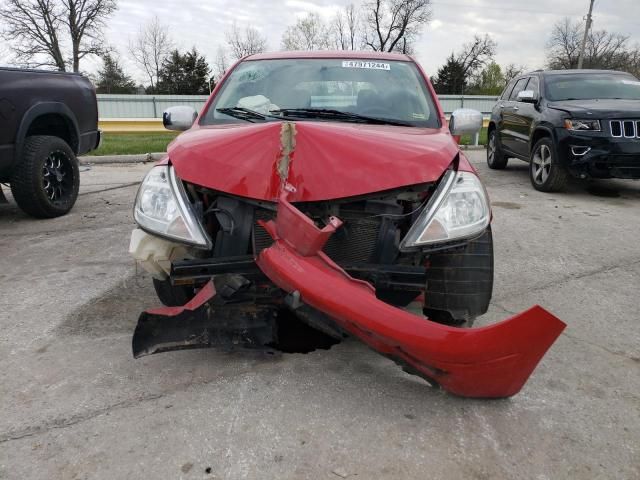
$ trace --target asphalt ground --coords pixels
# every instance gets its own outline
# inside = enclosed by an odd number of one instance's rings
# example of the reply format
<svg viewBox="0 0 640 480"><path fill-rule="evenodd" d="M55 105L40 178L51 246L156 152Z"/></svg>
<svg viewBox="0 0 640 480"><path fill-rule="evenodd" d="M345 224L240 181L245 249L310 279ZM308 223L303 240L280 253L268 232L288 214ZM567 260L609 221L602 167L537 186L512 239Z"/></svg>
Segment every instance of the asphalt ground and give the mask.
<svg viewBox="0 0 640 480"><path fill-rule="evenodd" d="M127 253L135 189L149 164L83 166L81 195L71 215L41 222L23 215L13 203L0 205L0 479L123 479L127 478L244 479L397 479L401 478L458 479L639 479L640 467L640 182L624 181L575 182L565 194L545 194L534 191L529 184L526 164L512 160L507 171L496 172L486 169L483 152L467 152L485 182L493 202L496 278L491 310L476 323L488 324L539 303L569 324L520 393L508 400L484 401L458 398L434 389L356 341L347 341L326 350L269 357L253 353L224 354L209 350L174 352L134 360L131 355L131 335L141 309L158 305L148 277L137 269Z"/></svg>

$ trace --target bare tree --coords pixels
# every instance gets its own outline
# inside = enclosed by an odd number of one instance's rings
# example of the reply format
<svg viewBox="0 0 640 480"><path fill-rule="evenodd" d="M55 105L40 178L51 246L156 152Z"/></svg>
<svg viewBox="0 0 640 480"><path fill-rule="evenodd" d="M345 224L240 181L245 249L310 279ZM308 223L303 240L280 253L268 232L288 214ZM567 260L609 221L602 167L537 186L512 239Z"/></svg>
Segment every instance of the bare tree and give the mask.
<svg viewBox="0 0 640 480"><path fill-rule="evenodd" d="M465 79L467 79L488 63L494 57L497 44L487 33L482 37L476 34L473 41L464 45L461 52L458 54L456 59L460 65Z"/></svg>
<svg viewBox="0 0 640 480"><path fill-rule="evenodd" d="M350 4L341 11L337 12L333 19L329 32L331 36L330 43L332 47L338 50L355 50L359 45L358 39L359 15L358 11L354 5Z"/></svg>
<svg viewBox="0 0 640 480"><path fill-rule="evenodd" d="M317 13L310 13L303 17L298 19L294 25L288 27L285 31L282 38L282 45L285 50L324 50L329 49L331 45L329 33L329 27L325 24Z"/></svg>
<svg viewBox="0 0 640 480"><path fill-rule="evenodd" d="M33 67L50 66L62 71L66 70L65 61L59 37L62 21L62 12L52 0L37 0L33 1L15 0L9 0L0 10L0 16L5 24L3 36L11 45L17 62Z"/></svg>
<svg viewBox="0 0 640 480"><path fill-rule="evenodd" d="M115 0L62 0L64 7L64 20L69 32L72 51L72 67L74 72L78 72L80 60L88 55L103 55L106 51L101 33L105 25L105 21L117 8Z"/></svg>
<svg viewBox="0 0 640 480"><path fill-rule="evenodd" d="M629 46L629 37L621 34L608 32L604 30L595 31L591 30L587 36L585 52L583 64L585 68L616 69L637 72L639 67L640 50L638 46ZM579 61L579 54L584 32L583 24L573 22L566 18L554 25L547 46L547 60L549 68L560 69L572 69L577 68Z"/></svg>
<svg viewBox="0 0 640 480"><path fill-rule="evenodd" d="M252 27L248 26L242 31L235 22L229 31L226 32L226 41L231 51L231 53L234 59L239 59L251 54L261 53L266 50L266 38L261 35L258 30Z"/></svg>
<svg viewBox="0 0 640 480"><path fill-rule="evenodd" d="M88 55L101 55L106 51L99 37L105 21L116 9L116 0L9 0L0 10L0 17L5 25L3 36L11 45L17 61L30 66L51 66L64 72L69 64L75 72L79 71L81 59ZM70 60L65 53L69 53L66 46L70 46Z"/></svg>
<svg viewBox="0 0 640 480"><path fill-rule="evenodd" d="M513 63L509 63L505 68L503 73L504 81L504 88L509 84L509 82L527 70L527 67L523 65L517 65Z"/></svg>
<svg viewBox="0 0 640 480"><path fill-rule="evenodd" d="M129 50L130 54L142 72L143 71L149 79L152 91L157 84L162 66L172 50L173 46L170 36L168 27L162 24L157 16L156 16L145 25L141 27L136 37L129 42Z"/></svg>
<svg viewBox="0 0 640 480"><path fill-rule="evenodd" d="M216 58L215 59L213 72L215 81L218 82L222 77L225 73L229 66L227 55L224 49L220 45L217 50Z"/></svg>
<svg viewBox="0 0 640 480"><path fill-rule="evenodd" d="M411 50L411 44L420 33L422 29L432 18L431 0L371 0L364 5L365 45L376 51L397 51L407 53Z"/></svg>

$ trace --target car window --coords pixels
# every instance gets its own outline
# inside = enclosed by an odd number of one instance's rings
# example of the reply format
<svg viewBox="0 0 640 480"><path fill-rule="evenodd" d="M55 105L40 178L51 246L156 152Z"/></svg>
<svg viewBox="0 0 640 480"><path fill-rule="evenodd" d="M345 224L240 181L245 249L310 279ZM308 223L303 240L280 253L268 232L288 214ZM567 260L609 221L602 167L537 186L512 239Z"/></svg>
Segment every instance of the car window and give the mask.
<svg viewBox="0 0 640 480"><path fill-rule="evenodd" d="M525 77L520 79L516 82L516 83L510 95L509 100L513 101L517 101L517 96L519 92L524 90L527 83L529 79L529 77Z"/></svg>
<svg viewBox="0 0 640 480"><path fill-rule="evenodd" d="M243 61L232 71L201 121L202 125L237 123L238 119L220 110L231 108L244 108L266 114L283 109L327 109L404 122L417 127L437 128L439 124L436 106L423 78L413 62L386 60L382 62L366 60L349 60L337 58L320 58L316 59L272 59Z"/></svg>
<svg viewBox="0 0 640 480"><path fill-rule="evenodd" d="M512 80L507 86L502 94L500 98L502 100L507 100L511 91L512 90L515 83L515 80Z"/></svg>
<svg viewBox="0 0 640 480"><path fill-rule="evenodd" d="M632 75L616 72L603 72L601 73L572 73L548 75L545 79L545 96L551 101L576 100L599 99L613 99L640 100L640 81Z"/></svg>
<svg viewBox="0 0 640 480"><path fill-rule="evenodd" d="M530 80L527 85L526 90L533 91L534 93L534 97L537 98L539 97L539 81L538 77L535 77L535 76L530 78Z"/></svg>

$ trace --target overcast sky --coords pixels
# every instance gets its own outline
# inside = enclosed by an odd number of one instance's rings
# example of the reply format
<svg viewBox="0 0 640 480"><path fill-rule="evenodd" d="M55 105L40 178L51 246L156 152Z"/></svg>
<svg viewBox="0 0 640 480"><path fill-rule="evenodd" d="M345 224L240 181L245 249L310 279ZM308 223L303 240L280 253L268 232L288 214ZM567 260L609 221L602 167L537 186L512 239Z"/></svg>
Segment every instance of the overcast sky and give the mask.
<svg viewBox="0 0 640 480"><path fill-rule="evenodd" d="M176 1L158 0L118 0L119 8L109 23L105 38L119 53L120 60L130 74L140 80L144 78L128 58L127 44L141 26L156 15L167 25L177 46L184 49L194 46L206 56L209 63L213 64L218 46L224 44L224 34L235 20L241 27L248 24L258 29L268 40L268 50L280 50L282 32L299 17L309 12L317 12L328 20L340 9L350 3L359 4L358 0L183 0ZM498 43L496 61L502 65L513 63L526 65L530 69L544 67L545 47L552 25L566 16L580 21L586 14L590 0L433 0L433 21L424 28L424 32L416 45L416 57L432 76L453 50L458 50L462 44L471 40L474 34L489 33ZM630 36L632 43L640 43L640 0L596 0L594 12L594 28L618 32ZM83 69L93 70L92 62L85 62Z"/></svg>

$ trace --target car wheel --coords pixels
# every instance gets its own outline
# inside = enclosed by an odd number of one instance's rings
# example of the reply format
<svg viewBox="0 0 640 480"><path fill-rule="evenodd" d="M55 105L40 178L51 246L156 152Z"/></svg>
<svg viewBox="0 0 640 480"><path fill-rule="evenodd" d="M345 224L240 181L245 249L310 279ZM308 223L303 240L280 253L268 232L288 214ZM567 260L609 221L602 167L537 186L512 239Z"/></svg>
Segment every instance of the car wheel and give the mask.
<svg viewBox="0 0 640 480"><path fill-rule="evenodd" d="M159 280L154 278L153 281L154 288L159 299L165 306L173 307L174 306L183 306L186 304L195 296L196 292L193 287L183 286L173 286L169 280Z"/></svg>
<svg viewBox="0 0 640 480"><path fill-rule="evenodd" d="M569 175L566 169L559 165L552 140L547 137L538 141L535 145L532 152L529 168L530 178L532 185L535 189L544 192L555 192L562 191L565 187L568 181Z"/></svg>
<svg viewBox="0 0 640 480"><path fill-rule="evenodd" d="M508 157L505 156L500 147L497 137L496 130L494 129L489 132L487 146L487 163L490 169L504 169L508 162Z"/></svg>
<svg viewBox="0 0 640 480"><path fill-rule="evenodd" d="M49 136L31 136L26 139L23 148L23 154L16 165L11 178L11 191L19 207L26 213L37 218L52 218L64 215L69 212L74 205L78 195L79 187L79 172L77 159L73 151L65 141L57 137Z"/></svg>

